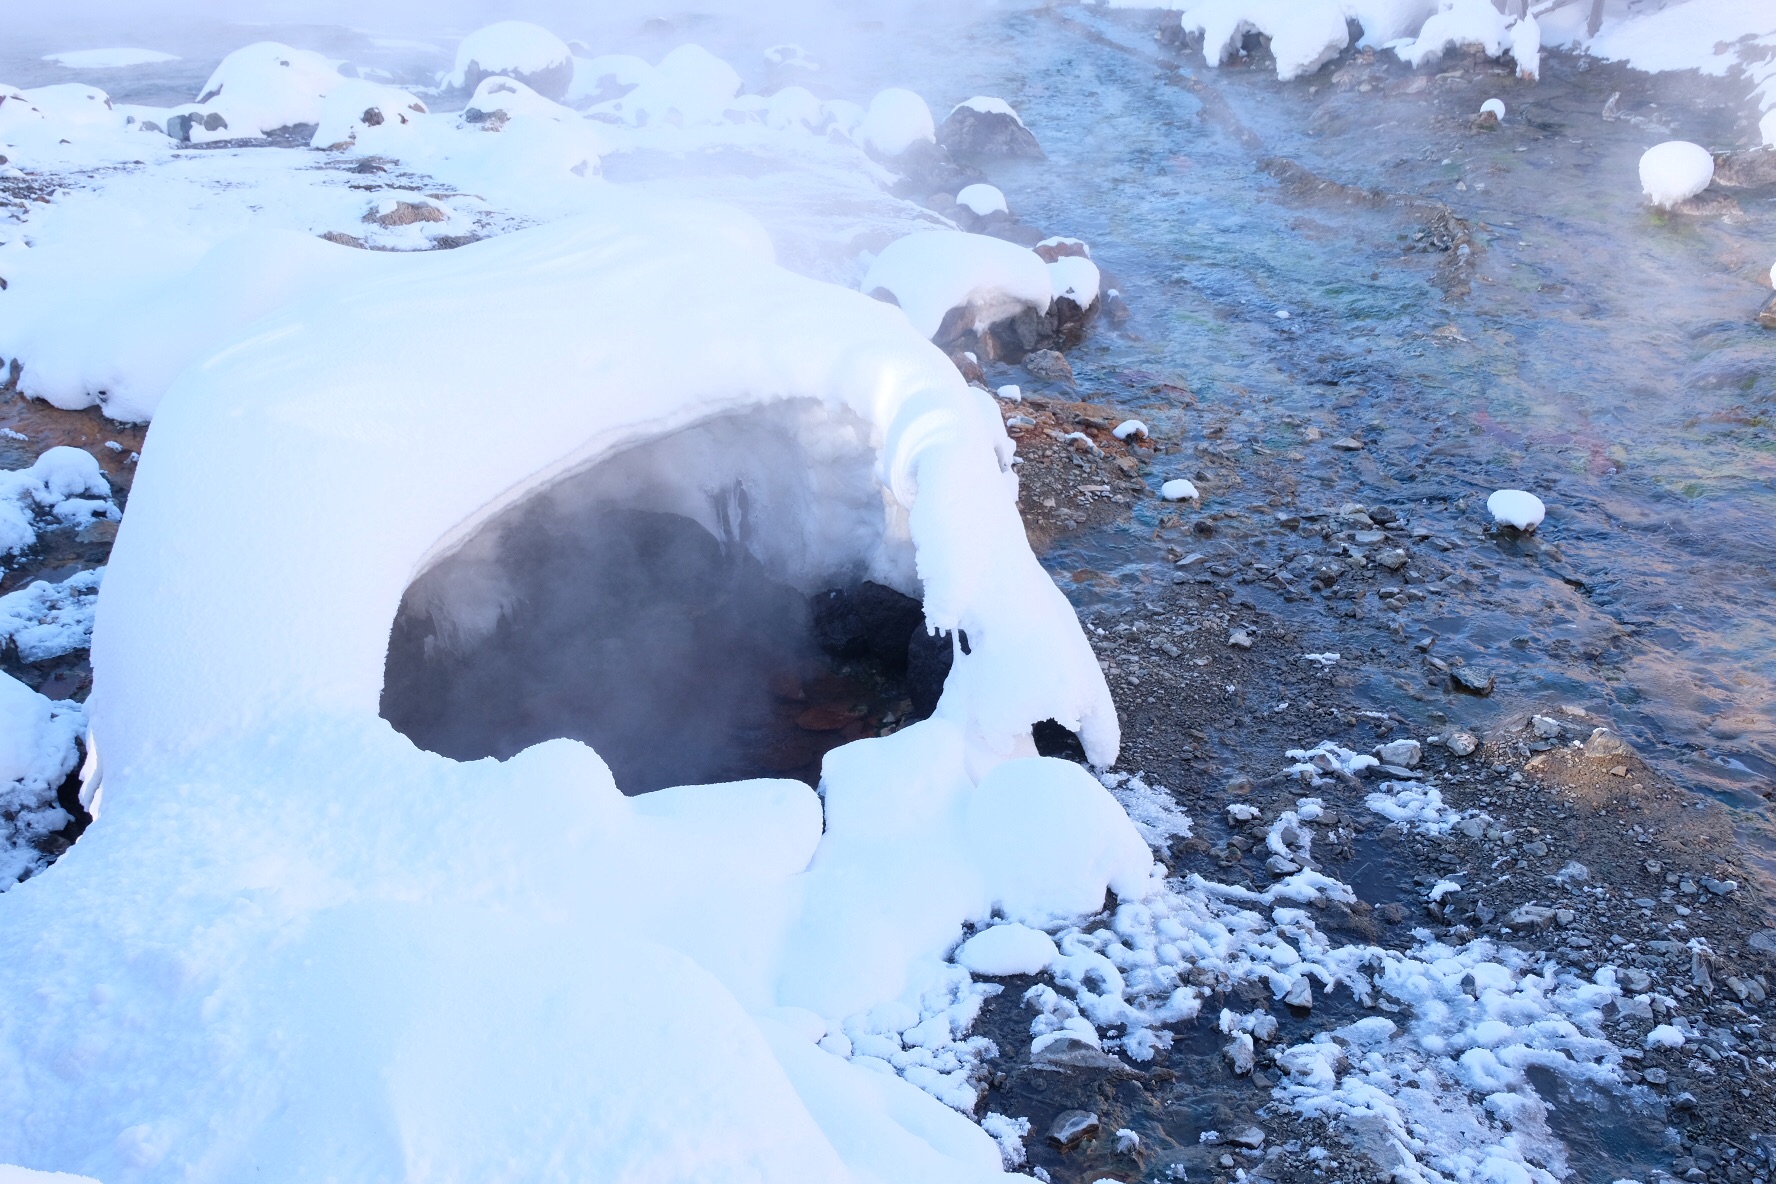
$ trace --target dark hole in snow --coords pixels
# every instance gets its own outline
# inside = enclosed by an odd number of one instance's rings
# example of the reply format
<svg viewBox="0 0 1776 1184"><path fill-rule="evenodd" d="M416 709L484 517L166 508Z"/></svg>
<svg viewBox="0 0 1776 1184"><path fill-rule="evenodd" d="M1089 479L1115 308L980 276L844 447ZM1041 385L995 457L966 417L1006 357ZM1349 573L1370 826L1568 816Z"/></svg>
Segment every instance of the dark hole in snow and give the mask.
<svg viewBox="0 0 1776 1184"><path fill-rule="evenodd" d="M582 740L601 753L624 793L755 777L793 777L815 785L823 756L832 748L930 714L961 639L927 633L919 601L867 577L870 557L891 556L866 428L810 404L792 403L711 420L630 450L528 497L490 520L410 586L394 622L385 667L381 715L421 747L460 760L508 756L557 736Z"/></svg>
<svg viewBox="0 0 1776 1184"><path fill-rule="evenodd" d="M1087 758L1082 743L1076 733L1054 720L1050 719L1037 723L1032 730L1032 737L1039 756L1056 757L1084 764Z"/></svg>

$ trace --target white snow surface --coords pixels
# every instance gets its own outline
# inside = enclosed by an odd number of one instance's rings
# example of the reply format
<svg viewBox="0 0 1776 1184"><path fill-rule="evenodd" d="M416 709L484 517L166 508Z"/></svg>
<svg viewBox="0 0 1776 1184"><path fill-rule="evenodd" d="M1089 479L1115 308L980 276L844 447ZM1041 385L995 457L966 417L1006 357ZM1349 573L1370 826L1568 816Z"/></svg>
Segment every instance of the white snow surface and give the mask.
<svg viewBox="0 0 1776 1184"><path fill-rule="evenodd" d="M915 232L887 245L872 263L860 286L865 293L881 288L893 294L916 329L928 338L937 333L947 313L956 308L970 309L972 326L980 330L1030 307L1046 312L1054 297L1048 266L1034 251L995 237L944 230Z"/></svg>
<svg viewBox="0 0 1776 1184"><path fill-rule="evenodd" d="M13 554L34 545L39 531L57 525L79 526L97 517L115 519L120 516L111 498L110 486L93 455L71 446L58 446L45 451L30 467L20 470L0 470L0 556Z"/></svg>
<svg viewBox="0 0 1776 1184"><path fill-rule="evenodd" d="M529 74L567 63L572 55L566 43L546 28L525 21L505 20L485 26L464 37L457 47L454 67L445 80L445 85L459 88L465 86L471 63L487 74Z"/></svg>
<svg viewBox="0 0 1776 1184"><path fill-rule="evenodd" d="M1349 36L1344 9L1336 0L1195 0L1184 5L1180 17L1184 31L1203 37L1203 53L1209 65L1218 65L1237 54L1243 36L1250 31L1269 36L1279 80L1287 81L1313 72L1348 46Z"/></svg>
<svg viewBox="0 0 1776 1184"><path fill-rule="evenodd" d="M1008 208L1005 196L998 188L986 183L975 183L962 188L956 195L957 204L969 209L977 216L982 217L995 212L1007 212Z"/></svg>
<svg viewBox="0 0 1776 1184"><path fill-rule="evenodd" d="M1067 297L1083 308L1088 307L1100 297L1101 275L1099 268L1089 258L1078 256L1063 256L1047 265L1051 288L1056 297Z"/></svg>
<svg viewBox="0 0 1776 1184"><path fill-rule="evenodd" d="M955 953L954 960L970 973L989 977L1034 974L1047 967L1059 953L1048 933L1014 922L983 929L966 940Z"/></svg>
<svg viewBox="0 0 1776 1184"><path fill-rule="evenodd" d="M21 878L41 870L49 861L33 845L67 825L72 820L57 802L56 790L79 763L77 740L87 727L82 705L69 701L52 701L7 674L0 674L0 893L11 887Z"/></svg>
<svg viewBox="0 0 1776 1184"><path fill-rule="evenodd" d="M66 51L44 55L42 60L48 61L73 69L108 69L169 62L179 60L178 55L146 49L114 48Z"/></svg>
<svg viewBox="0 0 1776 1184"><path fill-rule="evenodd" d="M935 141L935 124L930 110L924 99L914 92L903 88L889 88L878 93L871 101L860 129L862 142L887 158L897 157L917 141Z"/></svg>
<svg viewBox="0 0 1776 1184"><path fill-rule="evenodd" d="M667 53L658 64L646 72L632 90L620 97L590 108L591 114L610 114L631 126L667 123L676 126L713 123L721 120L743 85L739 74L729 64L699 45L685 44Z"/></svg>
<svg viewBox="0 0 1776 1184"><path fill-rule="evenodd" d="M9 640L16 646L21 660L28 664L41 662L89 647L98 593L104 568L79 572L56 584L40 580L0 597L0 645Z"/></svg>
<svg viewBox="0 0 1776 1184"><path fill-rule="evenodd" d="M1160 492L1162 498L1169 501L1192 500L1198 500L1199 492L1192 481L1186 478L1174 478L1163 483Z"/></svg>
<svg viewBox="0 0 1776 1184"><path fill-rule="evenodd" d="M318 53L268 41L246 46L227 55L207 80L196 103L174 111L193 115L189 138L199 143L255 136L294 125L321 121L326 93L343 79L335 63ZM210 115L220 115L217 127L208 127Z"/></svg>
<svg viewBox="0 0 1776 1184"><path fill-rule="evenodd" d="M1544 503L1535 495L1524 490L1505 489L1496 491L1488 497L1487 508L1497 523L1521 530L1532 530L1544 520L1546 511Z"/></svg>
<svg viewBox="0 0 1776 1184"><path fill-rule="evenodd" d="M1703 192L1713 180L1714 158L1705 147L1686 141L1665 141L1646 150L1639 161L1639 175L1643 191L1655 206L1669 208Z"/></svg>
<svg viewBox="0 0 1776 1184"><path fill-rule="evenodd" d="M427 114L428 108L418 97L403 89L362 79L342 79L330 85L321 107L317 129L310 141L311 147L326 149L356 148L366 151L382 150L397 156L408 142L407 132L418 127L416 116Z"/></svg>
<svg viewBox="0 0 1776 1184"><path fill-rule="evenodd" d="M0 1160L73 1168L105 1180L234 1179L271 1163L286 1177L391 1173L427 1161L448 1180L657 1177L778 1180L979 1180L1001 1172L1000 1145L948 1106L973 1100L953 1044L982 993L939 968L967 925L1003 915L1046 923L1150 891L1151 855L1115 799L1078 766L1033 756L1030 723L1050 717L1077 731L1095 763L1115 759L1117 726L1102 675L1066 601L1028 550L1016 512L1011 445L992 406L889 305L781 270L758 223L729 211L603 190L587 213L442 253L361 253L299 236L275 240L274 260L330 252L301 287L170 382L137 476L97 611L91 715L102 818L53 870L8 892L0 935ZM413 575L502 506L624 446L717 414L793 399L830 424L853 424L879 456L876 522L859 521L854 561L916 573L929 622L969 636L933 718L828 755L821 799L799 782L761 781L621 797L595 752L570 740L542 743L505 762L457 763L416 749L378 717L388 625ZM920 1029L927 1062L848 1064L825 1045L849 1018L942 983L955 1017ZM267 256L248 252L217 275L264 274ZM786 1006L824 1018L823 1025L785 1022Z"/></svg>
<svg viewBox="0 0 1776 1184"><path fill-rule="evenodd" d="M1488 0L1440 0L1438 11L1425 20L1414 41L1396 47L1396 52L1402 60L1415 67L1440 59L1449 48L1474 47L1489 56L1498 57L1513 43L1504 14Z"/></svg>

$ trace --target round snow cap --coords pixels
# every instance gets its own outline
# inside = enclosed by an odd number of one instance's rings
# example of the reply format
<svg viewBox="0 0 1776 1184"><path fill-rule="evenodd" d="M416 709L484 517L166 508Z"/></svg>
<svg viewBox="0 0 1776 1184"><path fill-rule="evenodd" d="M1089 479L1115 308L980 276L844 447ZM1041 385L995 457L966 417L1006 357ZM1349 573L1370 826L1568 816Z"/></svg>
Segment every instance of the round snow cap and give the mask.
<svg viewBox="0 0 1776 1184"><path fill-rule="evenodd" d="M1481 114L1492 113L1501 123L1504 119L1506 114L1505 104L1499 98L1491 98L1482 103L1480 110Z"/></svg>
<svg viewBox="0 0 1776 1184"><path fill-rule="evenodd" d="M1712 155L1700 145L1683 141L1667 141L1647 150L1640 159L1639 172L1643 190L1656 206L1668 208L1697 195L1707 188L1713 179L1714 163Z"/></svg>
<svg viewBox="0 0 1776 1184"><path fill-rule="evenodd" d="M914 92L900 88L888 88L877 94L870 104L861 129L863 141L887 158L898 157L916 141L935 141L935 125L930 111L923 98Z"/></svg>
<svg viewBox="0 0 1776 1184"><path fill-rule="evenodd" d="M1038 973L1049 965L1058 955L1058 948L1047 933L1018 923L1009 923L995 926L977 933L962 944L955 954L955 962L971 973L990 977Z"/></svg>
<svg viewBox="0 0 1776 1184"><path fill-rule="evenodd" d="M1497 523L1523 531L1532 531L1545 519L1545 504L1535 495L1525 491L1507 489L1497 491L1490 495L1487 502L1487 507Z"/></svg>
<svg viewBox="0 0 1776 1184"><path fill-rule="evenodd" d="M1161 497L1166 500L1174 501L1183 500L1195 500L1199 498L1198 490L1189 479L1177 478L1168 481L1163 484L1160 491Z"/></svg>
<svg viewBox="0 0 1776 1184"><path fill-rule="evenodd" d="M1148 427L1144 422L1137 419L1130 419L1124 421L1115 427L1112 434L1119 440L1126 440L1135 435L1145 438L1149 435Z"/></svg>
<svg viewBox="0 0 1776 1184"><path fill-rule="evenodd" d="M1008 212L1008 207L1002 191L991 185L983 183L975 183L965 187L956 196L956 204L969 208L977 217L984 217L995 212Z"/></svg>

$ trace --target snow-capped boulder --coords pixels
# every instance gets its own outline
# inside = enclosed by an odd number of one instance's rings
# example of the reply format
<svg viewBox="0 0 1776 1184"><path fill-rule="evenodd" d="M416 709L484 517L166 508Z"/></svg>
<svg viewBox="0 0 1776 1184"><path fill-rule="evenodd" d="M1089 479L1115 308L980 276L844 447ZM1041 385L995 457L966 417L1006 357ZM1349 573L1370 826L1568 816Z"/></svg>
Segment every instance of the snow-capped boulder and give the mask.
<svg viewBox="0 0 1776 1184"><path fill-rule="evenodd" d="M1001 98L976 95L957 105L935 131L936 141L955 156L965 158L1009 157L1043 159L1045 155L1038 142L1012 107Z"/></svg>
<svg viewBox="0 0 1776 1184"><path fill-rule="evenodd" d="M1041 930L1013 922L990 927L973 935L958 948L954 957L956 964L975 974L989 977L1037 974L1053 962L1059 952L1052 938Z"/></svg>
<svg viewBox="0 0 1776 1184"><path fill-rule="evenodd" d="M1349 45L1349 33L1345 14L1338 0L1194 0L1184 6L1179 18L1186 35L1201 35L1204 58L1213 67L1235 55L1245 34L1255 31L1269 38L1278 79L1286 81L1314 72Z"/></svg>
<svg viewBox="0 0 1776 1184"><path fill-rule="evenodd" d="M935 127L932 115L924 99L914 92L900 88L889 88L880 92L872 99L859 132L861 142L882 156L891 159L900 156L917 142L935 142Z"/></svg>
<svg viewBox="0 0 1776 1184"><path fill-rule="evenodd" d="M1479 112L1483 115L1490 114L1496 122L1502 123L1506 116L1506 107L1502 100L1495 98L1489 98L1482 103Z"/></svg>
<svg viewBox="0 0 1776 1184"><path fill-rule="evenodd" d="M1033 251L994 237L942 230L913 233L889 244L872 263L861 285L865 293L889 293L923 336L936 339L972 331L978 333L1025 310L1047 313L1053 297L1047 266Z"/></svg>
<svg viewBox="0 0 1776 1184"><path fill-rule="evenodd" d="M1081 310L1088 309L1097 302L1100 293L1101 275L1097 266L1088 258L1075 255L1062 256L1047 264L1052 291L1057 301L1069 300Z"/></svg>
<svg viewBox="0 0 1776 1184"><path fill-rule="evenodd" d="M829 100L823 103L823 113L829 130L852 140L860 140L861 130L867 115L865 109L859 104L846 100Z"/></svg>
<svg viewBox="0 0 1776 1184"><path fill-rule="evenodd" d="M643 59L632 55L614 54L587 58L575 57L573 79L563 102L575 105L602 104L621 97L640 85L653 73L654 67Z"/></svg>
<svg viewBox="0 0 1776 1184"><path fill-rule="evenodd" d="M821 102L809 91L800 86L788 86L771 95L767 101L764 114L765 122L773 128L800 128L810 130L817 129L823 125L825 117Z"/></svg>
<svg viewBox="0 0 1776 1184"><path fill-rule="evenodd" d="M62 83L23 91L23 96L41 115L44 121L57 127L59 133L68 134L91 129L122 130L125 125L125 115L116 109L106 92L90 85L75 83Z"/></svg>
<svg viewBox="0 0 1776 1184"><path fill-rule="evenodd" d="M228 54L206 82L195 104L175 109L165 131L175 139L200 143L251 137L322 121L327 93L343 80L334 63L317 52L298 50L276 42L259 42Z"/></svg>
<svg viewBox="0 0 1776 1184"><path fill-rule="evenodd" d="M497 75L515 79L546 98L560 100L566 97L576 72L572 54L567 44L549 30L528 22L509 20L487 25L466 36L458 46L453 70L444 81L448 87L473 90L487 77Z"/></svg>
<svg viewBox="0 0 1776 1184"><path fill-rule="evenodd" d="M1199 494L1193 482L1185 478L1175 478L1164 482L1159 493L1162 498L1169 501L1198 500Z"/></svg>
<svg viewBox="0 0 1776 1184"><path fill-rule="evenodd" d="M1715 165L1713 156L1702 146L1687 141L1667 141L1648 149L1639 161L1639 174L1643 191L1656 207L1670 208L1703 192L1713 180Z"/></svg>
<svg viewBox="0 0 1776 1184"><path fill-rule="evenodd" d="M996 187L983 183L977 183L965 187L956 194L956 204L971 211L976 217L983 218L995 213L1009 213L1005 195Z"/></svg>
<svg viewBox="0 0 1776 1184"><path fill-rule="evenodd" d="M1426 20L1413 41L1395 46L1396 52L1402 60L1415 67L1440 59L1449 48L1474 47L1488 56L1497 57L1512 43L1505 16L1488 0L1441 0L1439 10Z"/></svg>
<svg viewBox="0 0 1776 1184"><path fill-rule="evenodd" d="M1038 242L1032 249L1046 262L1052 263L1059 259L1067 257L1079 257L1089 259L1091 255L1089 247L1083 240L1061 236L1052 236Z"/></svg>
<svg viewBox="0 0 1776 1184"><path fill-rule="evenodd" d="M581 124L581 117L571 109L545 97L523 83L503 76L493 76L482 79L462 112L461 123L487 131L498 131L514 118L525 117L559 123Z"/></svg>
<svg viewBox="0 0 1776 1184"><path fill-rule="evenodd" d="M1538 496L1523 490L1505 489L1492 492L1487 501L1487 507L1497 523L1524 532L1533 531L1545 518L1545 505Z"/></svg>
<svg viewBox="0 0 1776 1184"><path fill-rule="evenodd" d="M612 115L631 125L677 124L684 125L719 121L743 86L740 76L727 62L697 44L685 44L669 52L634 89L619 98L592 108L591 113Z"/></svg>
<svg viewBox="0 0 1776 1184"><path fill-rule="evenodd" d="M343 78L331 86L325 98L317 128L310 142L311 147L326 149L365 148L388 145L416 126L417 117L428 113L425 104L413 94L400 88L364 80Z"/></svg>
<svg viewBox="0 0 1776 1184"><path fill-rule="evenodd" d="M50 700L9 675L0 672L0 893L49 862L39 845L73 821L58 801L57 791L79 762L78 738L86 731L84 709L78 703Z"/></svg>

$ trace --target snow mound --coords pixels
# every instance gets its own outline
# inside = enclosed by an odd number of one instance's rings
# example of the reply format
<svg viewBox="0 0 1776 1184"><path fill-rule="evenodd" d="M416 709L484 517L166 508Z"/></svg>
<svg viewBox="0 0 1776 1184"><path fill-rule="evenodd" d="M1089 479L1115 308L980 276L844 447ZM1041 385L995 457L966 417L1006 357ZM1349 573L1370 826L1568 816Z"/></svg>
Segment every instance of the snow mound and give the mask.
<svg viewBox="0 0 1776 1184"><path fill-rule="evenodd" d="M1004 194L994 186L984 183L975 183L962 188L956 195L957 204L970 210L980 218L996 212L1004 213L1009 211Z"/></svg>
<svg viewBox="0 0 1776 1184"><path fill-rule="evenodd" d="M0 643L9 641L16 647L20 660L30 665L89 648L95 608L104 568L80 572L57 584L39 580L0 598Z"/></svg>
<svg viewBox="0 0 1776 1184"><path fill-rule="evenodd" d="M864 292L882 290L892 294L919 332L929 338L936 335L952 309L965 309L971 326L978 331L1031 307L1045 312L1052 302L1053 292L1047 264L1031 250L991 236L940 230L914 233L890 243L872 263L861 285Z"/></svg>
<svg viewBox="0 0 1776 1184"><path fill-rule="evenodd" d="M575 72L571 51L565 42L545 28L523 21L505 20L484 27L466 36L457 48L454 69L444 78L444 85L452 88L473 89L488 75L501 75L517 78L544 95L556 99L565 98Z"/></svg>
<svg viewBox="0 0 1776 1184"><path fill-rule="evenodd" d="M823 125L826 117L820 101L810 91L798 86L788 86L770 96L766 106L765 119L769 126L780 129L788 128L817 129Z"/></svg>
<svg viewBox="0 0 1776 1184"><path fill-rule="evenodd" d="M505 76L489 76L481 80L465 107L461 117L464 124L477 126L486 131L500 130L511 118L522 117L578 125L582 122L578 113L543 96L525 84Z"/></svg>
<svg viewBox="0 0 1776 1184"><path fill-rule="evenodd" d="M73 821L57 802L56 791L79 762L77 740L86 732L85 714L80 704L66 701L52 701L8 675L0 674L0 892L41 869L49 862L37 845Z"/></svg>
<svg viewBox="0 0 1776 1184"><path fill-rule="evenodd" d="M1202 37L1205 61L1215 67L1237 54L1243 36L1254 31L1269 37L1279 80L1287 81L1314 72L1348 46L1349 36L1345 13L1338 0L1197 0L1185 6L1179 17L1185 32Z"/></svg>
<svg viewBox="0 0 1776 1184"><path fill-rule="evenodd" d="M1702 146L1687 141L1667 141L1648 149L1639 161L1639 174L1643 191L1656 207L1670 208L1703 192L1713 180L1714 162L1712 155Z"/></svg>
<svg viewBox="0 0 1776 1184"><path fill-rule="evenodd" d="M418 126L416 117L428 113L425 104L407 90L362 79L342 79L331 85L322 105L317 128L310 141L311 147L323 149L342 149L355 147L361 150L399 151L396 146L405 142L406 134Z"/></svg>
<svg viewBox="0 0 1776 1184"><path fill-rule="evenodd" d="M1058 949L1047 933L1016 923L1008 923L986 929L972 936L959 947L954 958L955 962L972 973L989 977L1035 974L1046 967L1058 955Z"/></svg>
<svg viewBox="0 0 1776 1184"><path fill-rule="evenodd" d="M1495 491L1488 497L1487 508L1497 523L1523 531L1533 531L1545 518L1545 505L1536 495L1522 490L1507 489Z"/></svg>
<svg viewBox="0 0 1776 1184"><path fill-rule="evenodd" d="M631 125L712 123L720 120L742 87L741 77L728 63L697 44L685 44L669 52L631 91L619 98L593 107L590 113L613 116Z"/></svg>
<svg viewBox="0 0 1776 1184"><path fill-rule="evenodd" d="M1069 255L1060 257L1047 264L1052 291L1057 298L1066 297L1082 308L1089 307L1100 296L1101 272L1089 258Z"/></svg>
<svg viewBox="0 0 1776 1184"><path fill-rule="evenodd" d="M1416 38L1410 42L1394 46L1398 57L1415 68L1441 58L1449 48L1475 47L1488 56L1498 57L1512 42L1505 17L1489 0L1441 0L1439 9L1424 22Z"/></svg>
<svg viewBox="0 0 1776 1184"><path fill-rule="evenodd" d="M131 48L111 48L60 52L44 55L42 60L51 62L73 69L108 69L169 62L180 60L177 55L152 50Z"/></svg>
<svg viewBox="0 0 1776 1184"><path fill-rule="evenodd" d="M1163 499L1169 501L1198 500L1200 495L1193 482L1185 478L1175 478L1167 481L1161 486L1160 495Z"/></svg>
<svg viewBox="0 0 1776 1184"><path fill-rule="evenodd" d="M886 158L898 157L917 141L935 142L935 125L931 111L921 96L909 90L890 87L878 93L872 100L859 132L861 142Z"/></svg>
<svg viewBox="0 0 1776 1184"><path fill-rule="evenodd" d="M110 499L111 490L97 462L88 452L69 446L58 446L45 451L30 467L22 470L0 471L0 555L8 555L27 549L36 542L38 531L52 524L48 519L64 524L82 524L96 517L115 519L120 515Z"/></svg>
<svg viewBox="0 0 1776 1184"><path fill-rule="evenodd" d="M174 137L198 143L257 136L288 127L321 122L327 93L342 80L335 64L321 54L267 41L243 47L227 55L207 80L195 104L173 109L176 116L182 116L186 134Z"/></svg>
<svg viewBox="0 0 1776 1184"><path fill-rule="evenodd" d="M1502 100L1491 98L1483 102L1480 108L1481 114L1491 113L1501 123L1506 117L1506 107Z"/></svg>

